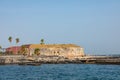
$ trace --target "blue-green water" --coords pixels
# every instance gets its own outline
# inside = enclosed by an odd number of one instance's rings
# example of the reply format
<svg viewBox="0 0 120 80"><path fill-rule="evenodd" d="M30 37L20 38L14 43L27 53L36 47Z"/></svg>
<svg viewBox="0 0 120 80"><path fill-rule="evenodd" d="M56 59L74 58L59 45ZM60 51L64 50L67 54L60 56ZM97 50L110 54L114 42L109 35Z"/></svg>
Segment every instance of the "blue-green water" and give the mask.
<svg viewBox="0 0 120 80"><path fill-rule="evenodd" d="M44 64L40 66L27 66L11 65L1 65L0 68L0 80L120 80L120 65L103 65L87 64Z"/></svg>

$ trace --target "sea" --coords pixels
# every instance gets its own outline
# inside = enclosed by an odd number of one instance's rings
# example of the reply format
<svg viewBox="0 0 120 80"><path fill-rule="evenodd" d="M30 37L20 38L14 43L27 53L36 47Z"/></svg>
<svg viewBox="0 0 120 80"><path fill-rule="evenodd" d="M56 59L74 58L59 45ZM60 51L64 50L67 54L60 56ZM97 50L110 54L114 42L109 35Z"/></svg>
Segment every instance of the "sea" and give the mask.
<svg viewBox="0 0 120 80"><path fill-rule="evenodd" d="M0 80L120 80L120 65L108 65L92 64L43 64L38 66L34 66L26 65L28 66L24 65L25 66L17 65L0 65Z"/></svg>

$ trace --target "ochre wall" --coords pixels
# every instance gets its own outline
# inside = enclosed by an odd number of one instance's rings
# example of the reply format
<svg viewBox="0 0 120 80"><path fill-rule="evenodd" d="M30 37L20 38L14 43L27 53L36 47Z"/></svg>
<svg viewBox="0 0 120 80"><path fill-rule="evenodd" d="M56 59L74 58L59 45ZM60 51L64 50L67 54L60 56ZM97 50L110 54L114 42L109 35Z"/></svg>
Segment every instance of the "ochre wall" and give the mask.
<svg viewBox="0 0 120 80"><path fill-rule="evenodd" d="M34 50L37 48L41 49L40 50L40 55L51 56L58 56L65 57L69 58L78 57L84 56L84 52L83 48L80 47L76 45L72 44L63 44L57 45L59 44L55 45L42 45L38 44L36 45L34 44L30 46L29 49L29 53L28 51L29 55L33 55L34 54Z"/></svg>

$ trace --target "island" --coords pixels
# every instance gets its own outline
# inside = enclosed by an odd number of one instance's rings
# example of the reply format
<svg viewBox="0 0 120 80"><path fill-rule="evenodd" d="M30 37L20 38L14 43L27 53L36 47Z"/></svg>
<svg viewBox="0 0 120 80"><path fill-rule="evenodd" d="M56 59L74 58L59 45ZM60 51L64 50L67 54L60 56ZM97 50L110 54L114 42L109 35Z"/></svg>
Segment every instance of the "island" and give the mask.
<svg viewBox="0 0 120 80"><path fill-rule="evenodd" d="M86 55L84 52L84 48L74 44L24 44L26 45L16 46L12 46L5 49L5 53L0 55L0 65L12 64L25 65L32 65L49 64L66 64L70 63L83 64L120 64L120 57L118 56L94 56Z"/></svg>

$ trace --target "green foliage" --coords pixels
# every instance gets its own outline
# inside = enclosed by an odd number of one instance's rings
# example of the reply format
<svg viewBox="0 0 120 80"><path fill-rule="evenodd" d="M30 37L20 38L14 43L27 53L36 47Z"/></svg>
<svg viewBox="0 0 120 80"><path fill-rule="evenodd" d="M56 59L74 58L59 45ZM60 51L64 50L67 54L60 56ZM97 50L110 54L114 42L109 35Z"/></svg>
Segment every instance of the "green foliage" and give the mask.
<svg viewBox="0 0 120 80"><path fill-rule="evenodd" d="M26 55L27 51L25 46L21 46L20 54L21 53L24 55Z"/></svg>
<svg viewBox="0 0 120 80"><path fill-rule="evenodd" d="M44 39L41 39L40 44L44 44Z"/></svg>
<svg viewBox="0 0 120 80"><path fill-rule="evenodd" d="M2 46L0 46L0 49L2 49Z"/></svg>
<svg viewBox="0 0 120 80"><path fill-rule="evenodd" d="M0 46L0 54L4 53L2 51L2 46Z"/></svg>
<svg viewBox="0 0 120 80"><path fill-rule="evenodd" d="M19 43L19 38L16 38L16 43Z"/></svg>
<svg viewBox="0 0 120 80"><path fill-rule="evenodd" d="M11 35L8 39L10 43L12 42L12 38Z"/></svg>
<svg viewBox="0 0 120 80"><path fill-rule="evenodd" d="M41 49L37 48L34 50L34 54L39 55L40 54L40 50Z"/></svg>
<svg viewBox="0 0 120 80"><path fill-rule="evenodd" d="M0 53L1 54L2 54L1 50Z"/></svg>

